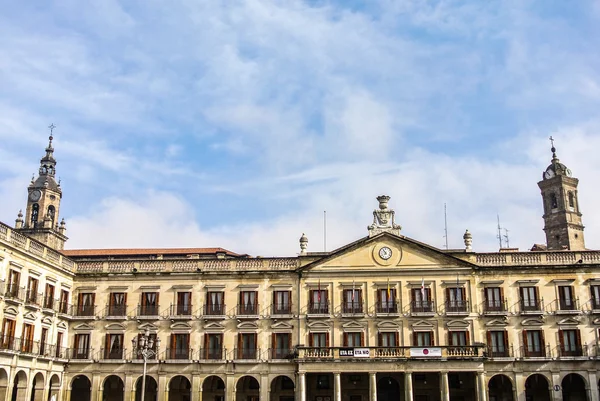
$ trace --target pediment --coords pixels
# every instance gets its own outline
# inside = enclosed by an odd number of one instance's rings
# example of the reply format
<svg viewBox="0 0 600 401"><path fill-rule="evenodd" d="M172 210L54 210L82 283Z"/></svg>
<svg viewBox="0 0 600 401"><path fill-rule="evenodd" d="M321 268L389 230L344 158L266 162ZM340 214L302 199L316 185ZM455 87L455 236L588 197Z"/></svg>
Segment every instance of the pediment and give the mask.
<svg viewBox="0 0 600 401"><path fill-rule="evenodd" d="M395 322L391 321L382 321L377 324L377 328L381 331L390 330L397 330L401 328L401 327L402 326Z"/></svg>
<svg viewBox="0 0 600 401"><path fill-rule="evenodd" d="M105 328L106 331L123 331L125 330L125 326L123 324L117 323L111 323L105 326Z"/></svg>
<svg viewBox="0 0 600 401"><path fill-rule="evenodd" d="M345 330L359 329L361 330L365 328L365 326L355 321L351 321L342 324L342 328Z"/></svg>
<svg viewBox="0 0 600 401"><path fill-rule="evenodd" d="M237 329L239 330L246 331L254 331L258 330L258 325L254 322L242 322L237 325Z"/></svg>
<svg viewBox="0 0 600 401"><path fill-rule="evenodd" d="M13 306L9 306L4 309L4 314L7 315L7 314L10 315L15 316L19 314L18 309Z"/></svg>
<svg viewBox="0 0 600 401"><path fill-rule="evenodd" d="M94 327L88 324L84 323L83 323L73 327L73 330L80 331L87 331L94 330Z"/></svg>
<svg viewBox="0 0 600 401"><path fill-rule="evenodd" d="M67 323L63 321L59 321L57 325L57 327L63 329L67 329L68 326Z"/></svg>
<svg viewBox="0 0 600 401"><path fill-rule="evenodd" d="M147 322L139 325L138 328L139 331L143 332L147 330L150 332L156 332L158 331L158 327L156 325Z"/></svg>
<svg viewBox="0 0 600 401"><path fill-rule="evenodd" d="M470 324L468 321L456 319L457 320L452 320L447 323L447 327L449 328L456 329L465 329L469 328Z"/></svg>
<svg viewBox="0 0 600 401"><path fill-rule="evenodd" d="M46 316L42 318L41 323L44 325L52 325L52 318Z"/></svg>
<svg viewBox="0 0 600 401"><path fill-rule="evenodd" d="M278 322L271 325L271 329L275 331L280 330L280 331L283 330L288 331L293 329L293 325L290 324L286 322Z"/></svg>
<svg viewBox="0 0 600 401"><path fill-rule="evenodd" d="M484 325L487 327L506 327L508 324L506 319L494 319L492 320L491 320Z"/></svg>
<svg viewBox="0 0 600 401"><path fill-rule="evenodd" d="M221 323L217 322L211 322L205 325L204 326L204 330L208 332L221 332L225 330L225 328Z"/></svg>
<svg viewBox="0 0 600 401"><path fill-rule="evenodd" d="M177 322L170 325L170 329L174 331L182 331L187 332L191 330L192 328L188 323L182 322Z"/></svg>
<svg viewBox="0 0 600 401"><path fill-rule="evenodd" d="M544 325L544 321L543 318L528 318L530 319L525 319L520 323L524 326L542 326Z"/></svg>
<svg viewBox="0 0 600 401"><path fill-rule="evenodd" d="M401 268L426 268L437 267L441 268L458 266L465 267L475 267L470 263L462 260L439 249L402 236L399 236L385 232L372 237L366 237L333 251L328 255L305 266L301 269L318 270L342 269L394 267ZM380 255L382 247L390 249L382 254L388 259L383 259Z"/></svg>
<svg viewBox="0 0 600 401"><path fill-rule="evenodd" d="M37 319L36 315L32 312L28 312L23 315L24 320L32 321L35 321Z"/></svg>
<svg viewBox="0 0 600 401"><path fill-rule="evenodd" d="M600 318L595 318L592 323L595 325L600 325Z"/></svg>
<svg viewBox="0 0 600 401"><path fill-rule="evenodd" d="M413 329L418 328L428 329L432 329L434 327L433 324L427 321L423 320L419 320L411 325Z"/></svg>
<svg viewBox="0 0 600 401"><path fill-rule="evenodd" d="M568 317L559 321L558 324L560 326L574 326L580 324L580 321L577 319L572 317Z"/></svg>
<svg viewBox="0 0 600 401"><path fill-rule="evenodd" d="M330 329L330 325L325 322L319 321L315 321L317 322L312 322L308 324L308 328L312 331L319 330L324 330L328 331Z"/></svg>

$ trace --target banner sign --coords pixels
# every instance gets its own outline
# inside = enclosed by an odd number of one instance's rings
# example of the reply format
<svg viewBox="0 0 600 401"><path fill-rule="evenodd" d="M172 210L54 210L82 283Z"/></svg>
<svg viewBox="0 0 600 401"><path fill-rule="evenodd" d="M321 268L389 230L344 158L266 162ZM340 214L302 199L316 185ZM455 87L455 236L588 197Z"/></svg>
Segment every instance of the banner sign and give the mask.
<svg viewBox="0 0 600 401"><path fill-rule="evenodd" d="M413 357L440 357L442 356L442 352L441 348L438 348L432 347L430 348L410 348L410 356Z"/></svg>
<svg viewBox="0 0 600 401"><path fill-rule="evenodd" d="M370 349L366 348L340 348L339 351L339 356L342 357L368 358L370 357Z"/></svg>

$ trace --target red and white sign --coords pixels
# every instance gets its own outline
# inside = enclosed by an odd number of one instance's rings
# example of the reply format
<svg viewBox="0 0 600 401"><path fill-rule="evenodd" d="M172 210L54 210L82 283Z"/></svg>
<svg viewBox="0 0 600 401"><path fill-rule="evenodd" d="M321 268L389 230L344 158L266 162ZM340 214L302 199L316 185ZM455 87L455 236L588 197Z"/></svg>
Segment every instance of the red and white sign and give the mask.
<svg viewBox="0 0 600 401"><path fill-rule="evenodd" d="M432 347L430 348L410 348L410 356L413 357L440 357L442 356L442 352L441 348Z"/></svg>

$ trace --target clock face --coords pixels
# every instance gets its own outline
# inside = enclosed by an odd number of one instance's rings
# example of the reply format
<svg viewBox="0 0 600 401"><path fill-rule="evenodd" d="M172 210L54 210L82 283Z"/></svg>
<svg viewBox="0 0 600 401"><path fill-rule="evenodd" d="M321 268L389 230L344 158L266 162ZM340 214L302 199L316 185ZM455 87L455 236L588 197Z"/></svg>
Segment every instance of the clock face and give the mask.
<svg viewBox="0 0 600 401"><path fill-rule="evenodd" d="M388 260L392 255L392 250L388 247L382 247L379 251L379 256L384 260Z"/></svg>
<svg viewBox="0 0 600 401"><path fill-rule="evenodd" d="M571 171L570 169L566 169L565 173L567 177L571 177L572 175Z"/></svg>
<svg viewBox="0 0 600 401"><path fill-rule="evenodd" d="M549 179L553 177L554 177L555 174L553 170L549 169L547 170L546 170L544 174L544 178Z"/></svg>
<svg viewBox="0 0 600 401"><path fill-rule="evenodd" d="M41 197L41 192L38 190L34 190L34 191L30 193L29 197L31 201L37 202Z"/></svg>

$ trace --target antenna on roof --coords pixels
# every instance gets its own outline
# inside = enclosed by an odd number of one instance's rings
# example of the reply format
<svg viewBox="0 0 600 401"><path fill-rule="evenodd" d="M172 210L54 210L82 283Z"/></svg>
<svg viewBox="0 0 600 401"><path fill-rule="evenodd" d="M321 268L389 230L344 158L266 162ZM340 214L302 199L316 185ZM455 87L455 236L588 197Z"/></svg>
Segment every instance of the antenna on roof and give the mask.
<svg viewBox="0 0 600 401"><path fill-rule="evenodd" d="M444 205L444 226L445 224L444 232L445 244L445 248L447 251L449 247L448 244L448 234L447 215L447 207L445 202Z"/></svg>
<svg viewBox="0 0 600 401"><path fill-rule="evenodd" d="M510 248L509 238L508 234L509 230L505 228L503 228L504 232L503 238L504 238L506 246L506 248Z"/></svg>
<svg viewBox="0 0 600 401"><path fill-rule="evenodd" d="M499 241L499 248L502 249L502 238L501 229L500 223L499 214L497 214L497 232L498 230L497 238Z"/></svg>

